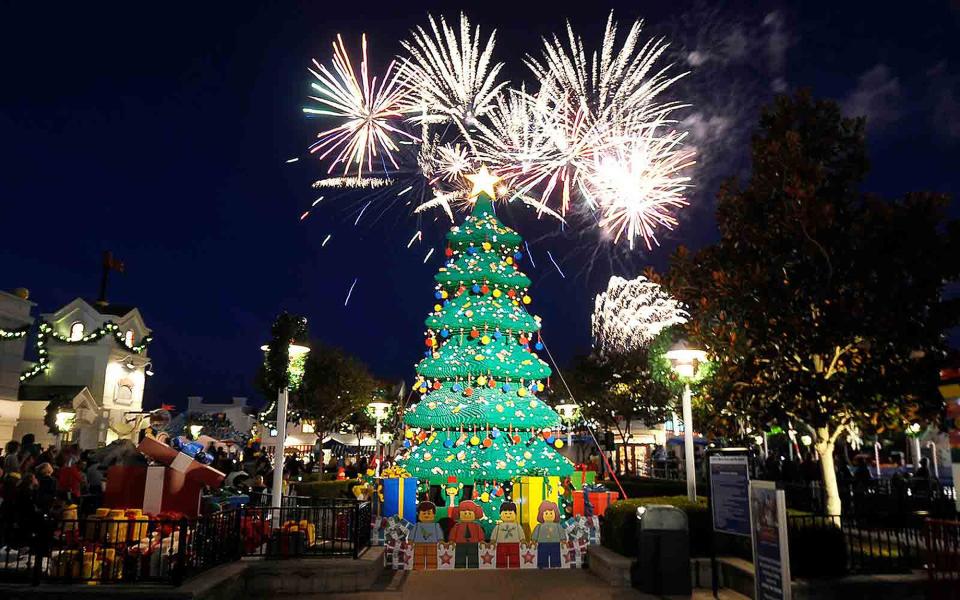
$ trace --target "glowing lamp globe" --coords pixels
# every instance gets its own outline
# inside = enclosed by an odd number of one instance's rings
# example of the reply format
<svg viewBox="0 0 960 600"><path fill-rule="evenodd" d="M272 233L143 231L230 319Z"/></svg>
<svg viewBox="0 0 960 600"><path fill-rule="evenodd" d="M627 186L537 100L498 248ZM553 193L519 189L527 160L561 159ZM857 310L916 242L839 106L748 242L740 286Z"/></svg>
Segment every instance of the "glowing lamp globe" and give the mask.
<svg viewBox="0 0 960 600"><path fill-rule="evenodd" d="M691 378L695 376L699 367L700 363L706 362L707 356L705 351L696 348L692 346L684 339L679 340L666 352L665 356L671 363L672 368L680 377Z"/></svg>
<svg viewBox="0 0 960 600"><path fill-rule="evenodd" d="M368 403L367 408L371 417L377 420L382 420L386 419L390 405L389 403L376 401L374 402Z"/></svg>

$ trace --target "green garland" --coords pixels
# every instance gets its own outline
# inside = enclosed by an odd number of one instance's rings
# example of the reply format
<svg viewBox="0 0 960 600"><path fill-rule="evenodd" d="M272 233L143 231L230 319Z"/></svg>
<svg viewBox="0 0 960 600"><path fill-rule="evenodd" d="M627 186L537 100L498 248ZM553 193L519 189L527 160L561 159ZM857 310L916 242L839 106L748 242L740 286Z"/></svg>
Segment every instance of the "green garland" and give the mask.
<svg viewBox="0 0 960 600"><path fill-rule="evenodd" d="M0 328L0 340L6 340L19 339L25 337L29 333L30 325L28 325L21 328L10 330Z"/></svg>
<svg viewBox="0 0 960 600"><path fill-rule="evenodd" d="M142 354L152 340L152 336L145 336L140 343L132 346L127 344L125 338L118 325L109 320L99 328L77 340L73 340L56 332L48 322L40 319L35 345L38 357L36 364L20 375L20 381L24 382L30 379L49 368L49 359L47 349L49 338L64 344L91 344L97 342L105 336L112 334L116 342L123 348L136 354Z"/></svg>

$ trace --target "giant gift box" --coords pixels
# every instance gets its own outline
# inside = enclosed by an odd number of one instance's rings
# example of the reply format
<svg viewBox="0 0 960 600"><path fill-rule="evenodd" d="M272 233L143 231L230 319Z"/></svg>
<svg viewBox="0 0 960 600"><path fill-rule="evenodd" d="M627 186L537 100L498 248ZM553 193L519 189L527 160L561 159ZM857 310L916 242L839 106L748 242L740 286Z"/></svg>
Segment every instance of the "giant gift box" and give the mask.
<svg viewBox="0 0 960 600"><path fill-rule="evenodd" d="M521 523L528 537L538 523L537 518L541 502L545 500L557 503L561 488L559 476L544 477L540 476L520 476L518 485L514 484L514 499L517 503Z"/></svg>
<svg viewBox="0 0 960 600"><path fill-rule="evenodd" d="M399 478L384 478L382 482L383 494L382 517L400 516L413 524L417 519L416 509L417 501L417 491L418 479L411 477L403 477Z"/></svg>
<svg viewBox="0 0 960 600"><path fill-rule="evenodd" d="M584 487L584 485L590 485L594 484L596 480L597 472L593 470L589 470L582 466L578 466L577 470L572 473L570 477L571 484L574 490L578 490Z"/></svg>
<svg viewBox="0 0 960 600"><path fill-rule="evenodd" d="M588 491L578 490L573 492L573 514L577 516L586 516L585 495L592 506L592 516L603 516L609 505L617 501L619 497L619 493L612 491Z"/></svg>
<svg viewBox="0 0 960 600"><path fill-rule="evenodd" d="M204 486L218 487L226 476L221 472L201 463L152 437L145 437L137 447L140 452L158 464L145 467L111 467L107 473L107 485L104 494L104 504L114 508L141 508L147 513L176 512L193 519L199 515L201 495Z"/></svg>

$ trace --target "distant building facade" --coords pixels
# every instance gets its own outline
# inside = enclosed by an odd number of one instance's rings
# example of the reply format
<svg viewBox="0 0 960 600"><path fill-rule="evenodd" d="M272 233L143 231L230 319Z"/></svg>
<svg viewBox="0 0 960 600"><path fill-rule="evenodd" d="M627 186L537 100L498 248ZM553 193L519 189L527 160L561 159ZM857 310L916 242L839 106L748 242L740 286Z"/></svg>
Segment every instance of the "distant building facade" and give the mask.
<svg viewBox="0 0 960 600"><path fill-rule="evenodd" d="M81 298L77 298L55 312L42 314L34 331L38 363L24 361L25 339L0 341L0 441L17 440L31 432L40 444L47 445L62 441L76 442L83 448L93 448L121 438L133 439L137 436L136 414L141 412L147 373L151 373L147 346L151 333L137 308L104 303L91 303ZM31 305L24 297L19 304L0 291L0 314L17 313L20 322L33 323L28 313ZM60 436L51 433L49 423L54 417L66 425ZM12 394L14 380L18 386L16 394ZM26 373L26 378L21 381L21 373Z"/></svg>

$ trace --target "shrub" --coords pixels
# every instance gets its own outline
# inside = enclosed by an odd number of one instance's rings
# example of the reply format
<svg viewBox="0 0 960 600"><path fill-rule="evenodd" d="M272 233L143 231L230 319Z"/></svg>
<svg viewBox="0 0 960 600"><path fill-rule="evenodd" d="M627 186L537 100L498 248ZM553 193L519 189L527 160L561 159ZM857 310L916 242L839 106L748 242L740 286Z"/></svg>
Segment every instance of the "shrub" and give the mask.
<svg viewBox="0 0 960 600"><path fill-rule="evenodd" d="M295 495L316 498L354 498L352 491L353 486L358 485L359 481L354 479L348 480L320 481L302 482L296 483L294 490Z"/></svg>
<svg viewBox="0 0 960 600"><path fill-rule="evenodd" d="M841 576L846 574L847 561L846 548L843 530L829 518L803 517L788 520L788 535L790 554L791 577L820 577Z"/></svg>
<svg viewBox="0 0 960 600"><path fill-rule="evenodd" d="M686 481L647 478L621 478L620 483L629 498L642 498L686 495ZM616 491L620 489L614 480L606 480L601 482L607 489Z"/></svg>
<svg viewBox="0 0 960 600"><path fill-rule="evenodd" d="M690 536L690 548L691 556L706 556L709 552L709 539L711 522L705 498L698 498L698 503L690 503L686 496L655 496L618 501L610 506L605 513L601 527L602 545L629 558L637 555L637 526L636 511L638 507L656 504L664 504L674 506L687 513Z"/></svg>

